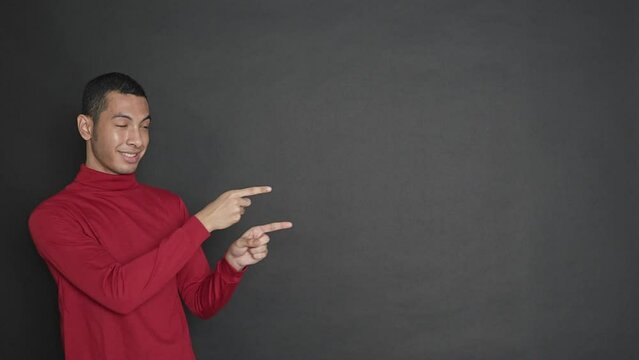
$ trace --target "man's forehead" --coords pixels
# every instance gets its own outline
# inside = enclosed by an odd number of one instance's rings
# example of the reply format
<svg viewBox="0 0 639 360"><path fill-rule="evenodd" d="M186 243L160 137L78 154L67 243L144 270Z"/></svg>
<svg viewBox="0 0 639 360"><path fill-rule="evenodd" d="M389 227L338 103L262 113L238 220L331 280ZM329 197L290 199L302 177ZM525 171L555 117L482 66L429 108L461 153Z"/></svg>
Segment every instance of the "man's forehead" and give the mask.
<svg viewBox="0 0 639 360"><path fill-rule="evenodd" d="M144 96L140 96L133 94L129 94L123 93L116 91L108 91L105 97L109 102L110 103L115 101L120 102L142 102L146 104L147 102L146 98Z"/></svg>
<svg viewBox="0 0 639 360"><path fill-rule="evenodd" d="M130 94L124 94L119 92L111 91L106 94L105 98L106 104L105 108L110 111L121 112L123 111L139 113L145 113L144 116L148 115L149 111L149 107L146 97Z"/></svg>

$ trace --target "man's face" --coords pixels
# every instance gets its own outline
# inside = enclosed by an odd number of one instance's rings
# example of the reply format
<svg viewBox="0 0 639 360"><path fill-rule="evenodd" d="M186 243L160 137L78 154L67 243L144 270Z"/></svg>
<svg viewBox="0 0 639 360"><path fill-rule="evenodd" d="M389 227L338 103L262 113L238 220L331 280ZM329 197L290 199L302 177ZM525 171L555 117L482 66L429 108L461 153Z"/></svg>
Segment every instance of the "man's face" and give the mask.
<svg viewBox="0 0 639 360"><path fill-rule="evenodd" d="M151 122L148 103L144 97L129 94L123 94L116 92L109 92L106 96L106 109L99 115L99 119L93 122L93 130L87 146L87 167L103 172L113 174L130 174L135 172L140 161L144 155L149 143L149 127Z"/></svg>

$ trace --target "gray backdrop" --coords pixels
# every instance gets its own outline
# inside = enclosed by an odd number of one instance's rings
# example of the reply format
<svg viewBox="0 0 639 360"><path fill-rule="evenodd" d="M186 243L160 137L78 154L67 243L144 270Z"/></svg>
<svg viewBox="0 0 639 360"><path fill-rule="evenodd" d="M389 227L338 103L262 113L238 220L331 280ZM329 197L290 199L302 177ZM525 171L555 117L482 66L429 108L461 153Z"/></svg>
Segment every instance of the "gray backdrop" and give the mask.
<svg viewBox="0 0 639 360"><path fill-rule="evenodd" d="M277 220L293 220L295 229L274 235L269 258L249 271L230 304L212 320L189 319L196 354L202 359L635 359L639 348L637 212L637 50L639 5L626 1L230 1L194 2L164 0L146 4L120 1L3 2L0 21L2 85L2 283L1 359L62 359L55 284L28 236L26 220L33 207L71 181L84 158L84 146L74 125L83 86L92 77L111 70L129 73L146 87L154 119L151 146L138 172L140 180L179 193L193 213L228 189L265 184L273 186L274 193L257 198L239 225L215 234L203 245L211 263L221 257L227 246L249 226Z"/></svg>

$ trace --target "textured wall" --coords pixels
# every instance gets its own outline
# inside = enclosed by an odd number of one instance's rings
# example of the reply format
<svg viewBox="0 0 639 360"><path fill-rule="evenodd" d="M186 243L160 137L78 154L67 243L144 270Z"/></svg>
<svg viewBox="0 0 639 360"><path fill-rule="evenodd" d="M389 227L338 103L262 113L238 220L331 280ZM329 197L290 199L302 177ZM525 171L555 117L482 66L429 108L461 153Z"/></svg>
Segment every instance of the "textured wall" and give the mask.
<svg viewBox="0 0 639 360"><path fill-rule="evenodd" d="M86 1L5 3L1 12L2 132L3 250L0 263L3 284L2 358L41 359L61 358L55 285L27 235L26 218L35 205L71 181L84 157L83 144L74 126L85 81L109 70L128 73L145 85L154 119L151 146L139 171L140 180L181 194L193 213L227 189L266 184L273 186L273 193L259 197L239 224L212 237L203 245L211 263L249 226L275 220L293 220L295 229L274 236L269 258L249 271L231 303L212 321L189 318L194 346L200 359L634 359L639 333L637 244L637 10L631 1L240 1L184 2L163 0L151 3Z"/></svg>

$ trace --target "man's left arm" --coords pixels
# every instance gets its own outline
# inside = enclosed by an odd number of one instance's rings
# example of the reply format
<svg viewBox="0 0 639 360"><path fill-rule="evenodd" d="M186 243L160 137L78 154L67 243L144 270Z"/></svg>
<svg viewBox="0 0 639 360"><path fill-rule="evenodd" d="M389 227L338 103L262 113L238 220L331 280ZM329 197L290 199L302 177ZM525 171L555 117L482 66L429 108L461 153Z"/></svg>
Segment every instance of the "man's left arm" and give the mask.
<svg viewBox="0 0 639 360"><path fill-rule="evenodd" d="M217 313L230 299L240 281L245 270L237 271L224 259L219 260L216 265L215 270L212 270L204 253L200 248L177 275L178 289L183 300L192 313L202 319L208 319Z"/></svg>
<svg viewBox="0 0 639 360"><path fill-rule="evenodd" d="M201 248L197 250L195 254L177 275L178 288L181 296L187 306L193 314L203 319L208 319L220 310L230 299L248 266L255 264L267 257L269 237L266 233L292 227L291 222L279 222L253 227L245 232L241 237L231 244L223 259L219 260L213 272L210 267L205 255ZM187 212L185 218L189 217Z"/></svg>

